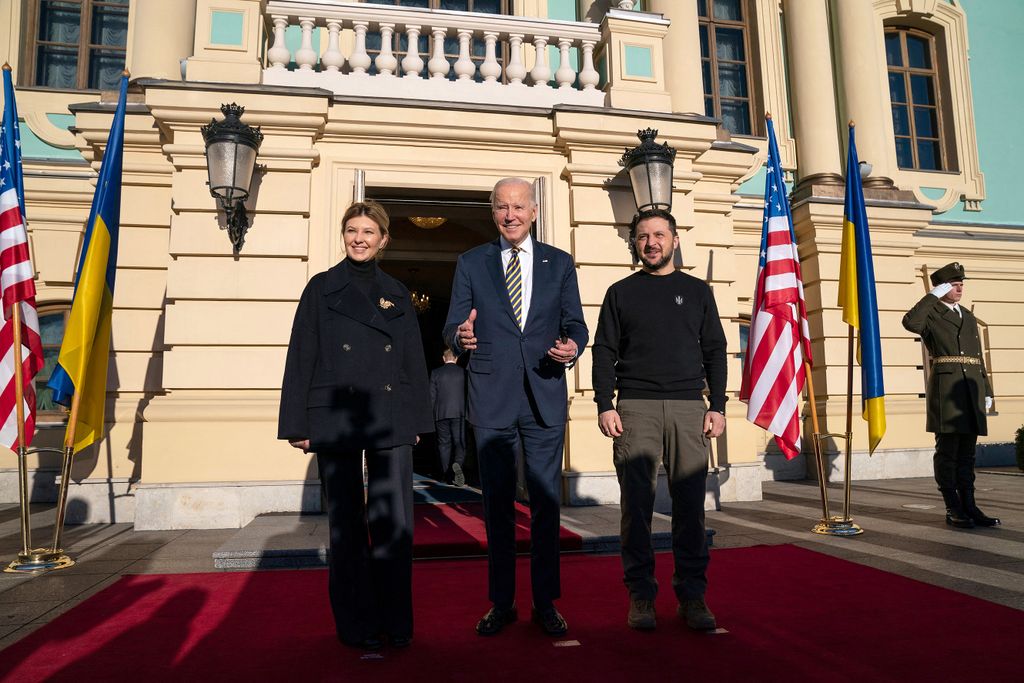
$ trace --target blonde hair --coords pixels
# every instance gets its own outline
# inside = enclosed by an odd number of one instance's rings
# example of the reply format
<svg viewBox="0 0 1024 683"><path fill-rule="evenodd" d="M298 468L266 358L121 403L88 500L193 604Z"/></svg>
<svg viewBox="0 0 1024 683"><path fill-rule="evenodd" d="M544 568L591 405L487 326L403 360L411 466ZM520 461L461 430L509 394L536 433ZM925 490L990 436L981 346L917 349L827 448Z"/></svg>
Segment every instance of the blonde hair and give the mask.
<svg viewBox="0 0 1024 683"><path fill-rule="evenodd" d="M390 221L388 213L381 204L373 200L368 199L360 202L356 202L350 205L343 215L341 222L342 232L350 219L361 216L366 216L377 224L381 232L382 238L386 238L389 243L390 239L389 225ZM381 258L383 250L383 245L374 258Z"/></svg>

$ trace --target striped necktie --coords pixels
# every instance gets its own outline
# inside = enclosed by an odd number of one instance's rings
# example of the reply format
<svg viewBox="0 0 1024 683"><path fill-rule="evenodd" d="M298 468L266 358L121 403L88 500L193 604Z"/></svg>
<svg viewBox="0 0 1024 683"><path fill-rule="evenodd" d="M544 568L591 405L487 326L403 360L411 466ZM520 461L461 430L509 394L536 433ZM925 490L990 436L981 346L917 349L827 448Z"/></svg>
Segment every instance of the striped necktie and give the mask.
<svg viewBox="0 0 1024 683"><path fill-rule="evenodd" d="M505 274L506 286L511 304L517 324L522 328L522 278L521 267L518 252L521 250L517 247L512 247L509 262Z"/></svg>

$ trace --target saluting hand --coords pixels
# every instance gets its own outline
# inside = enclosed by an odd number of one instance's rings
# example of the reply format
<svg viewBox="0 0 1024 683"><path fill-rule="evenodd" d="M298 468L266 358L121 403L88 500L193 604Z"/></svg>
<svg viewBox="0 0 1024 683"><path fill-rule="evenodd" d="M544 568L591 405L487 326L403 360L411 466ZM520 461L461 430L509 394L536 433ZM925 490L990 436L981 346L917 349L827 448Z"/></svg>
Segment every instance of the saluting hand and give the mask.
<svg viewBox="0 0 1024 683"><path fill-rule="evenodd" d="M461 324L457 327L457 337L459 345L462 350L475 350L477 347L477 339L475 335L475 320L477 316L477 311L474 307L470 312L468 318Z"/></svg>

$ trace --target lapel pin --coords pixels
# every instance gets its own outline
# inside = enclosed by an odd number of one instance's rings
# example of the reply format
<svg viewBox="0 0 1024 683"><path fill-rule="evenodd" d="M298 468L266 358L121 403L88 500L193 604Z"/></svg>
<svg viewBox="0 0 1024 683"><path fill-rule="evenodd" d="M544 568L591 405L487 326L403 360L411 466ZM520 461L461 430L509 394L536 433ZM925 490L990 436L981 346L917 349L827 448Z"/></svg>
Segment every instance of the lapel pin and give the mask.
<svg viewBox="0 0 1024 683"><path fill-rule="evenodd" d="M378 303L380 308L386 310L391 308L395 305L392 301L388 300L383 297L381 297Z"/></svg>

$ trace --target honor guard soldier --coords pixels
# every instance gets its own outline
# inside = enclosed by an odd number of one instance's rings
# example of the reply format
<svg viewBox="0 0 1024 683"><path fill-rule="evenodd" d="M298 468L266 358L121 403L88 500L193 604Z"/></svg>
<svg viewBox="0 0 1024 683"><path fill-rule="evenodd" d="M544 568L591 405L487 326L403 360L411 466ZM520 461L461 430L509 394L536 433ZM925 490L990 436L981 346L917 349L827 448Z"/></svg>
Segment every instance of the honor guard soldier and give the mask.
<svg viewBox="0 0 1024 683"><path fill-rule="evenodd" d="M978 435L987 435L986 413L992 406L992 393L983 359L977 320L972 313L959 305L964 290L965 270L959 262L953 262L933 272L930 277L933 289L908 311L902 321L906 329L920 336L930 355L931 367L927 390L927 430L935 434L934 475L946 507L946 524L960 528L999 525L1001 520L985 515L977 506L975 500L975 452Z"/></svg>

